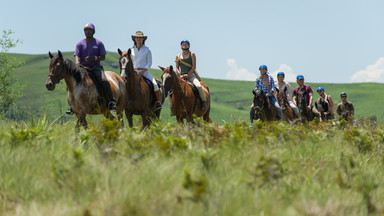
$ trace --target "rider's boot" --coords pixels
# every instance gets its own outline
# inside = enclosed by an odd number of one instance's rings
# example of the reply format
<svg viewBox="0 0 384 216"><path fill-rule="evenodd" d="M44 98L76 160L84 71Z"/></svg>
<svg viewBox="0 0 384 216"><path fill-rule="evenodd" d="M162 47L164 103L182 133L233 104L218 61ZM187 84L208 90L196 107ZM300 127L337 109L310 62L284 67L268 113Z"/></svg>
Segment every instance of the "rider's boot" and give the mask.
<svg viewBox="0 0 384 216"><path fill-rule="evenodd" d="M198 89L201 100L201 110L205 111L207 109L206 102L207 101L206 96L202 87L198 88Z"/></svg>
<svg viewBox="0 0 384 216"><path fill-rule="evenodd" d="M155 106L156 110L161 110L162 108L161 102L159 101L161 101L160 98L160 91L158 90L154 92L155 94L156 99Z"/></svg>

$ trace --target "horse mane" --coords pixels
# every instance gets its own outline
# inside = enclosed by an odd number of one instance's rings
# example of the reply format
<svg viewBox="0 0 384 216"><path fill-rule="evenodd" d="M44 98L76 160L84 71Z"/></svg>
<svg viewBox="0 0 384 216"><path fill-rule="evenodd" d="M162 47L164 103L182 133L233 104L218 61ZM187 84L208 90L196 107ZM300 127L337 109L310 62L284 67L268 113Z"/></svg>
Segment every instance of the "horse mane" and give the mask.
<svg viewBox="0 0 384 216"><path fill-rule="evenodd" d="M66 70L75 78L76 82L76 84L79 84L88 74L87 70L85 67L78 64L67 58L63 57L63 65ZM59 58L59 56L57 55L55 56L54 56L51 62L51 67L56 64Z"/></svg>

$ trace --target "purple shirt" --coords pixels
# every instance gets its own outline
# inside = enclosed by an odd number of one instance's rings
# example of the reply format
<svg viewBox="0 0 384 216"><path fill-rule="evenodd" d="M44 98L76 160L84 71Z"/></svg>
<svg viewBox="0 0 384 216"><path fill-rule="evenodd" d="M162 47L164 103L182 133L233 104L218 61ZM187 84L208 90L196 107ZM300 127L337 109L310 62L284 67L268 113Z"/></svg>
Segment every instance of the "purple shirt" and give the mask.
<svg viewBox="0 0 384 216"><path fill-rule="evenodd" d="M80 64L86 67L90 67L95 65L100 66L100 62L99 61L93 62L86 62L85 58L88 56L104 56L106 55L106 51L103 43L99 40L95 38L92 42L87 42L86 39L81 40L76 46L76 50L75 51L74 56L78 56L80 59Z"/></svg>
<svg viewBox="0 0 384 216"><path fill-rule="evenodd" d="M304 88L301 89L302 92L306 92L305 97L306 104L311 105L309 104L310 98L309 94L312 93L313 95L313 91L310 85L304 85ZM299 85L298 87L294 88L293 92L293 96L296 97L297 97L297 93L299 89Z"/></svg>

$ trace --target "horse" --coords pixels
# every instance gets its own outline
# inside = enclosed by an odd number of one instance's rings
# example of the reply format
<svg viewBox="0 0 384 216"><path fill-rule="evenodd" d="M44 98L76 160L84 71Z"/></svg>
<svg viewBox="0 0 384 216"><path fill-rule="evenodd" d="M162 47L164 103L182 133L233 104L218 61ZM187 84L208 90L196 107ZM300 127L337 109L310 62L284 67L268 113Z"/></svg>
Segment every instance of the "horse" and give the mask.
<svg viewBox="0 0 384 216"><path fill-rule="evenodd" d="M176 119L178 123L183 124L185 118L187 123L194 123L193 118L194 113L198 117L203 117L203 120L207 122L212 122L210 116L210 94L208 86L204 82L200 81L207 99L206 104L206 109L204 110L201 109L201 103L200 96L196 96L190 84L185 80L179 77L173 69L172 65L166 68L159 66L159 68L163 71L162 75L162 79L165 91L166 97L171 91L173 96L169 99L173 112L175 113Z"/></svg>
<svg viewBox="0 0 384 216"><path fill-rule="evenodd" d="M254 119L255 120L259 119L263 121L275 121L279 120L279 119L276 108L270 101L267 97L262 90L260 91L253 90L254 97L253 99L254 113L253 118L251 121L252 124Z"/></svg>
<svg viewBox="0 0 384 216"><path fill-rule="evenodd" d="M98 92L95 84L89 74L87 68L83 67L64 57L60 51L58 51L58 55L54 56L49 52L50 61L49 66L49 73L46 85L47 90L52 91L55 89L56 84L60 82L63 78L67 86L67 100L69 105L78 119L75 128L76 132L79 132L81 126L87 128L86 114L95 115L102 114L107 118L113 120L115 118L109 110L106 102L98 104L100 96ZM125 84L119 75L111 71L105 71L105 74L111 86L114 98L117 100L117 107L116 112L118 119L123 126L123 110L124 106Z"/></svg>
<svg viewBox="0 0 384 216"><path fill-rule="evenodd" d="M296 103L299 110L299 117L301 121L302 122L304 123L306 121L311 121L314 119L314 115L312 111L308 106L306 103L305 96L306 92L303 92L299 90L300 91L297 91Z"/></svg>
<svg viewBox="0 0 384 216"><path fill-rule="evenodd" d="M134 69L132 60L131 55L131 49L123 52L118 48L118 52L120 56L119 61L121 72L121 76L125 83L126 88L125 109L125 113L130 127L133 127L133 115L140 115L142 119L142 123L144 127L148 127L153 119L159 119L161 110L156 110L154 103L155 102L154 95L152 91L142 76L137 73ZM160 85L160 90L161 104L163 104L165 99L163 87L160 81L157 80Z"/></svg>
<svg viewBox="0 0 384 216"><path fill-rule="evenodd" d="M282 110L283 114L283 120L289 122L294 121L297 117L292 108L290 107L286 92L287 91L287 87L285 87L284 90L280 91L280 90L276 88L276 94L278 103Z"/></svg>

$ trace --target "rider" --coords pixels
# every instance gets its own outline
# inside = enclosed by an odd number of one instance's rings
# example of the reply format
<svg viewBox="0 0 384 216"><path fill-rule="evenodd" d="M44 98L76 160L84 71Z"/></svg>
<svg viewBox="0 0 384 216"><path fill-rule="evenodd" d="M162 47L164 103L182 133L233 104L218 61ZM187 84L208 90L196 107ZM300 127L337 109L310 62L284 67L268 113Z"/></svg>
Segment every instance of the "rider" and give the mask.
<svg viewBox="0 0 384 216"><path fill-rule="evenodd" d="M190 43L188 40L184 40L179 44L181 45L182 53L178 54L176 57L176 68L177 72L181 78L186 80L194 84L198 90L202 102L201 104L201 108L202 110L206 110L206 103L207 99L202 86L196 75L196 57L195 53L190 51Z"/></svg>
<svg viewBox="0 0 384 216"><path fill-rule="evenodd" d="M348 101L347 100L347 94L346 92L342 92L340 95L342 102L338 104L337 108L337 112L338 118L340 121L342 118L348 120L349 118L353 118L354 114L354 108L352 103Z"/></svg>
<svg viewBox="0 0 384 216"><path fill-rule="evenodd" d="M134 41L134 45L131 49L131 54L133 65L135 70L139 75L143 76L153 82L154 92L156 99L155 106L156 110L160 110L162 107L160 96L160 90L157 83L156 79L152 76L150 72L150 68L152 64L152 55L150 50L149 47L145 46L145 41L147 40L147 36L146 36L140 31L136 31L136 34L131 36L133 41Z"/></svg>
<svg viewBox="0 0 384 216"><path fill-rule="evenodd" d="M289 83L285 81L284 80L285 76L284 72L279 72L277 75L277 81L275 81L275 85L278 90L279 88L279 91L283 91L285 87L287 88L286 95L286 96L288 100L289 105L297 116L299 114L299 110L298 109L292 101L291 96L291 87Z"/></svg>
<svg viewBox="0 0 384 216"><path fill-rule="evenodd" d="M283 115L282 110L279 105L279 104L274 96L275 88L275 84L273 79L274 78L267 73L268 69L266 65L261 65L259 68L261 76L256 78L255 87L256 93L262 90L265 94L273 104L277 110L277 112L279 120L283 120ZM250 117L252 121L253 118L254 110L253 103L251 107L251 112Z"/></svg>
<svg viewBox="0 0 384 216"><path fill-rule="evenodd" d="M318 110L318 111L323 110L325 115L326 115L327 119L331 120L334 119L334 115L333 108L334 103L333 100L330 95L325 94L325 90L323 87L319 87L318 86L317 91L320 96L320 97L315 103Z"/></svg>
<svg viewBox="0 0 384 216"><path fill-rule="evenodd" d="M300 91L305 93L306 91L305 97L305 101L307 105L308 103L307 108L310 109L314 113L317 115L319 115L319 114L316 108L312 106L313 98L313 91L310 85L305 85L304 82L304 76L302 75L298 75L296 79L297 79L297 83L298 85L293 91L293 102L296 106L297 108L297 104L296 100L298 91L300 90Z"/></svg>
<svg viewBox="0 0 384 216"><path fill-rule="evenodd" d="M112 110L116 110L116 101L113 95L111 87L109 82L105 75L103 66L99 63L105 59L106 51L103 43L99 40L93 37L95 33L95 26L91 23L89 23L84 26L84 33L86 38L82 40L76 45L76 49L74 54L76 63L87 68L90 74L90 76L95 78L101 85L102 94L106 100L108 105L108 109ZM70 114L74 114L71 108L65 113ZM100 84L96 83L94 84L97 86Z"/></svg>

